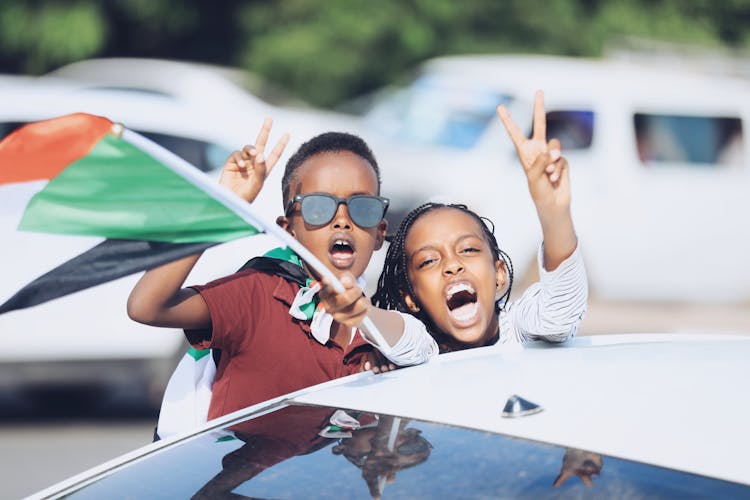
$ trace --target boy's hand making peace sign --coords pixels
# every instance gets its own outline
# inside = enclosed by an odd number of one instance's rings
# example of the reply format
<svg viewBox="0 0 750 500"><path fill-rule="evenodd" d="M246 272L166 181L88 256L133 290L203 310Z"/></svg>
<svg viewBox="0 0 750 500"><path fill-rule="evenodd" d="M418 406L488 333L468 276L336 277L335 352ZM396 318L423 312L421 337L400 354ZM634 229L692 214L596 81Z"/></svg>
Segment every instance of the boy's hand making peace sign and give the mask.
<svg viewBox="0 0 750 500"><path fill-rule="evenodd" d="M531 140L525 137L504 106L498 106L497 113L506 129L515 147L527 177L530 194L537 210L543 232L545 249L545 268L549 271L553 270L574 251L577 245L577 240L574 230L570 210L571 194L567 159L561 156L560 143L556 138L546 142L546 116L544 108L544 95L540 90L535 93L532 133Z"/></svg>
<svg viewBox="0 0 750 500"><path fill-rule="evenodd" d="M254 201L268 176L279 159L289 140L289 134L284 134L267 157L264 153L272 125L272 119L267 117L264 122L253 146L247 145L243 147L241 151L233 151L225 163L220 178L220 184L229 188L248 202Z"/></svg>

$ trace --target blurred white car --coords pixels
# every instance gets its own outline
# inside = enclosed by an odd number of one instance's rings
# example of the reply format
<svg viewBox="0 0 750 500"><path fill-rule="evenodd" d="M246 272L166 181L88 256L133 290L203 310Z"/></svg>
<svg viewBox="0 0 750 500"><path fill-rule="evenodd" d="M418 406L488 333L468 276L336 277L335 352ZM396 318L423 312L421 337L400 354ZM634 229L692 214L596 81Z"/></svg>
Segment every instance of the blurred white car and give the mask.
<svg viewBox="0 0 750 500"><path fill-rule="evenodd" d="M737 335L646 335L584 336L559 345L493 346L442 355L427 364L378 375L367 372L304 389L209 422L198 431L150 444L50 487L28 498L585 498L747 498L750 494L750 470L747 465L750 377L750 338Z"/></svg>
<svg viewBox="0 0 750 500"><path fill-rule="evenodd" d="M542 233L513 147L494 109L504 103L521 129L530 132L534 91L541 88L545 93L548 138L559 137L571 167L573 216L582 243L593 296L601 299L683 301L747 302L750 298L750 267L744 263L750 251L750 231L743 218L750 210L750 166L747 133L750 116L750 89L747 82L717 75L606 60L599 61L543 56L454 56L427 61L410 84L378 93L365 119L380 140L371 139L382 165L385 191L391 198L391 217L396 218L425 200L463 202L494 221L500 245L508 251L522 274L533 258Z"/></svg>
<svg viewBox="0 0 750 500"><path fill-rule="evenodd" d="M262 102L238 88L234 94L230 93L228 81L212 78L213 73L182 64L160 75L192 89L194 94L178 92L173 94L125 85L100 85L56 77L26 78L9 76L0 79L0 139L23 124L76 112L85 112L104 116L150 138L217 179L220 168L231 151L254 141L265 116L271 116L276 120L270 141L276 141L286 130L292 134L292 141L254 205L257 212L270 222L283 212L280 182L286 160L301 142L326 130L351 130L353 119L332 114L278 108ZM159 402L168 376L187 345L181 332L137 324L128 318L125 311L126 299L139 276L130 276L31 308L0 315L0 329L6 341L0 355L0 390L47 388L54 386L100 388L105 396L119 389L135 394L147 394L154 405ZM0 261L0 303L36 277L93 246L99 240L91 238L16 232L22 208L31 193L20 185L0 206L0 235L3 251ZM187 283L202 283L235 271L250 258L278 245L270 236L259 235L212 248L202 257Z"/></svg>
<svg viewBox="0 0 750 500"><path fill-rule="evenodd" d="M271 110L278 106L304 108L310 108L306 103L267 81L247 71L235 68L193 62L148 58L122 58L115 57L87 59L70 63L50 72L45 76L77 81L86 88L106 88L157 93L186 101L203 102L218 102L223 100L233 106L252 106L259 110Z"/></svg>

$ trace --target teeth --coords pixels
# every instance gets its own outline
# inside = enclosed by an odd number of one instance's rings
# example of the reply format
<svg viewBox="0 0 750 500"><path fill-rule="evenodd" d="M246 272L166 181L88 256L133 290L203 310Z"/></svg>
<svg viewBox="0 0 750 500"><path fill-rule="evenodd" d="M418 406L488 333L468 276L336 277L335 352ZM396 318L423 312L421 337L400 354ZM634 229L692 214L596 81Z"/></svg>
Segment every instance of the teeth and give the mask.
<svg viewBox="0 0 750 500"><path fill-rule="evenodd" d="M334 245L338 245L349 246L351 245L346 241L342 240L336 240L334 243Z"/></svg>
<svg viewBox="0 0 750 500"><path fill-rule="evenodd" d="M478 303L468 304L458 309L451 312L451 314L455 319L459 321L463 321L468 320L474 317L477 312L478 308Z"/></svg>
<svg viewBox="0 0 750 500"><path fill-rule="evenodd" d="M476 291L469 284L465 283L458 283L451 286L447 291L449 300L453 295L459 292L463 291L467 291L473 294Z"/></svg>

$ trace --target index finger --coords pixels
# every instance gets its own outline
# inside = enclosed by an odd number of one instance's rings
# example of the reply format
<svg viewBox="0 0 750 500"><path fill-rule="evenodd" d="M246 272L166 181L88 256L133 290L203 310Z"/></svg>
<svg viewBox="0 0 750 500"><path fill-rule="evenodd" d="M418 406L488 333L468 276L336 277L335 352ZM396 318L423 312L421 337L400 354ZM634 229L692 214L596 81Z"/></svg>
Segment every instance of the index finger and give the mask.
<svg viewBox="0 0 750 500"><path fill-rule="evenodd" d="M497 113L516 148L519 149L526 139L526 138L521 130L515 123L507 110L504 106L501 105L497 107Z"/></svg>
<svg viewBox="0 0 750 500"><path fill-rule="evenodd" d="M573 476L573 472L569 470L565 469L560 472L560 473L554 481L553 484L554 487L558 487L564 483L571 477Z"/></svg>
<svg viewBox="0 0 750 500"><path fill-rule="evenodd" d="M533 120L533 130L532 137L536 140L546 141L546 116L544 106L544 95L541 90L537 90L535 94Z"/></svg>

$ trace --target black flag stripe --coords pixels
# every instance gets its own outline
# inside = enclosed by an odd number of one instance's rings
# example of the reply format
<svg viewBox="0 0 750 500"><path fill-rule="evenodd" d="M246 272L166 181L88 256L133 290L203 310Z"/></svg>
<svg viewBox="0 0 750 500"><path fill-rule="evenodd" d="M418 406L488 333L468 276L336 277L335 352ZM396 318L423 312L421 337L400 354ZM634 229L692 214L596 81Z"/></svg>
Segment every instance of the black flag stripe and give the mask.
<svg viewBox="0 0 750 500"><path fill-rule="evenodd" d="M27 285L0 306L0 314L11 311L30 307L125 276L160 266L169 262L201 252L218 243L176 243L115 239L108 239L36 279Z"/></svg>

